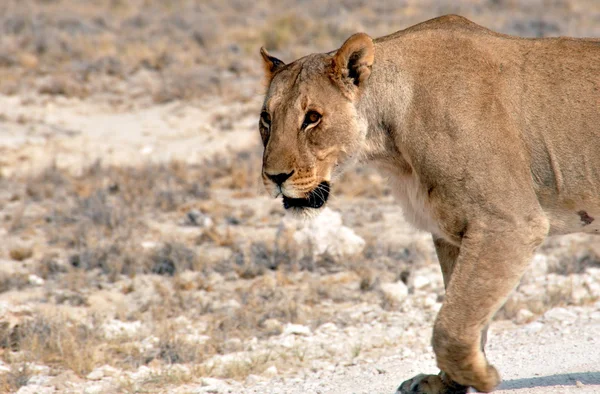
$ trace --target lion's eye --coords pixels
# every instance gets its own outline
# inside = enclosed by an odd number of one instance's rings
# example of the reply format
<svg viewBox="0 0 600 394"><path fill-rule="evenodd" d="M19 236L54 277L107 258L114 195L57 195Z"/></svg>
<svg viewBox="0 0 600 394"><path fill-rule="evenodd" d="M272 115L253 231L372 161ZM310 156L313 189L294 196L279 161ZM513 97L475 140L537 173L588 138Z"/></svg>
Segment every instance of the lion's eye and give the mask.
<svg viewBox="0 0 600 394"><path fill-rule="evenodd" d="M271 118L268 112L264 111L262 111L260 117L261 124L266 128L269 128L271 124Z"/></svg>
<svg viewBox="0 0 600 394"><path fill-rule="evenodd" d="M303 130L304 129L310 125L318 123L322 117L321 114L315 111L309 111L305 116L302 126Z"/></svg>
<svg viewBox="0 0 600 394"><path fill-rule="evenodd" d="M266 111L262 111L260 117L260 125L259 129L263 143L264 146L266 147L269 138L271 122L271 118L268 112Z"/></svg>

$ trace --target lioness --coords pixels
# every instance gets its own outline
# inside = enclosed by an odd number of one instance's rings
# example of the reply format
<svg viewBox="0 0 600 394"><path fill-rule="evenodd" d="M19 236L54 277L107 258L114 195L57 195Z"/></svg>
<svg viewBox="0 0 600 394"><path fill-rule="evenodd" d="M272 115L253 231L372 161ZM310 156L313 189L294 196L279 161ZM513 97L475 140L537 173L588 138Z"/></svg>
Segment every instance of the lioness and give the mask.
<svg viewBox="0 0 600 394"><path fill-rule="evenodd" d="M600 40L564 38L526 39L495 33L458 16L443 16L375 40L361 32L350 37L336 52L309 55L286 65L260 48L269 83L260 118L260 132L264 146L262 175L265 186L275 197L282 195L285 208L304 215L319 211L329 198L331 179L350 163L366 160L378 164L391 178L407 219L419 228L431 232L446 286L445 300L435 322L432 340L440 375L420 375L401 384L398 393L466 393L469 386L488 393L501 382L497 370L487 361L483 351L488 323L521 278L535 249L549 235L577 232L600 233Z"/></svg>

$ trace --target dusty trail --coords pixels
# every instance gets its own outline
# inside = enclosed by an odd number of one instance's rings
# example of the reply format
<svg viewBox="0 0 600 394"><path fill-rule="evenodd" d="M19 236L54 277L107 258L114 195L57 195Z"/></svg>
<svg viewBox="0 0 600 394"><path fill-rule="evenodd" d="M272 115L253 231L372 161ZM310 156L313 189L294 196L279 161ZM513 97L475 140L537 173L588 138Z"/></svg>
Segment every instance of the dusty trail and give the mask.
<svg viewBox="0 0 600 394"><path fill-rule="evenodd" d="M488 343L487 353L490 360L500 369L504 380L496 394L600 393L600 302L593 307L577 308L560 308L550 311L539 320L524 326L516 327L506 327L506 322L498 322L492 326ZM246 393L284 393L288 394L303 393L347 393L366 394L393 393L395 387L405 379L419 373L435 373L435 365L431 354L419 354L412 360L402 360L398 357L389 357L367 365L359 365L337 369L333 372L323 373L319 371L307 375L299 381L275 382L246 391Z"/></svg>

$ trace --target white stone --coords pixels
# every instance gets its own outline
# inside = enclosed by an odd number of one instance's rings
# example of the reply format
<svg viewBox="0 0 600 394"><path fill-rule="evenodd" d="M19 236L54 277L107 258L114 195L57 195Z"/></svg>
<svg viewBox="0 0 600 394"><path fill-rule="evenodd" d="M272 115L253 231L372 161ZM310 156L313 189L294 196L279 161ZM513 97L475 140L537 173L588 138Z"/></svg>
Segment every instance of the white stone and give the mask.
<svg viewBox="0 0 600 394"><path fill-rule="evenodd" d="M142 248L147 249L154 249L158 247L158 243L157 242L149 241L142 241L141 244Z"/></svg>
<svg viewBox="0 0 600 394"><path fill-rule="evenodd" d="M430 285L431 281L428 277L423 275L419 275L414 278L413 283L414 288L418 290L426 287Z"/></svg>
<svg viewBox="0 0 600 394"><path fill-rule="evenodd" d="M260 376L252 374L251 374L249 375L248 375L245 381L245 384L248 386L253 386L261 382L262 380L262 378Z"/></svg>
<svg viewBox="0 0 600 394"><path fill-rule="evenodd" d="M534 316L532 312L527 309L522 308L518 311L514 321L518 324L525 324L531 321Z"/></svg>
<svg viewBox="0 0 600 394"><path fill-rule="evenodd" d="M289 324L286 324L283 331L283 335L295 335L308 336L312 333L309 327L297 324L287 323Z"/></svg>
<svg viewBox="0 0 600 394"><path fill-rule="evenodd" d="M209 341L211 338L210 336L198 334L189 334L185 336L185 337L187 341L188 342L196 344L203 344Z"/></svg>
<svg viewBox="0 0 600 394"><path fill-rule="evenodd" d="M205 377L201 379L201 382L202 386L206 387L210 387L221 388L227 386L227 384L223 381L219 379L215 378L213 378Z"/></svg>
<svg viewBox="0 0 600 394"><path fill-rule="evenodd" d="M104 378L105 377L111 377L116 375L116 374L120 371L115 368L108 365L103 365L103 366L96 368L92 371L86 376L86 379L91 380L100 380Z"/></svg>
<svg viewBox="0 0 600 394"><path fill-rule="evenodd" d="M544 328L544 324L540 322L536 321L537 322L533 322L525 326L525 329L530 332L535 333L540 331Z"/></svg>
<svg viewBox="0 0 600 394"><path fill-rule="evenodd" d="M115 319L107 322L102 326L105 335L107 339L114 339L122 337L130 338L138 334L142 327L141 321L127 322L120 321Z"/></svg>
<svg viewBox="0 0 600 394"><path fill-rule="evenodd" d="M97 384L94 384L86 386L83 391L84 394L101 394L105 392L106 388L103 384Z"/></svg>
<svg viewBox="0 0 600 394"><path fill-rule="evenodd" d="M188 224L201 227L202 228L208 228L213 226L214 224L213 220L207 215L195 209L188 212L185 219L185 224Z"/></svg>
<svg viewBox="0 0 600 394"><path fill-rule="evenodd" d="M264 376L272 378L273 377L277 376L278 372L278 369L275 367L277 366L271 366L265 370L263 374Z"/></svg>
<svg viewBox="0 0 600 394"><path fill-rule="evenodd" d="M285 348L290 349L294 347L296 343L295 336L293 335L287 335L277 340L277 344Z"/></svg>
<svg viewBox="0 0 600 394"><path fill-rule="evenodd" d="M432 294L424 298L423 304L425 308L432 308L437 304L437 297L435 294Z"/></svg>
<svg viewBox="0 0 600 394"><path fill-rule="evenodd" d="M51 394L55 393L55 387L53 386L44 386L33 384L29 385L23 386L15 393L20 394Z"/></svg>
<svg viewBox="0 0 600 394"><path fill-rule="evenodd" d="M50 367L43 365L31 363L27 363L27 368L30 372L38 374L49 375L50 373Z"/></svg>
<svg viewBox="0 0 600 394"><path fill-rule="evenodd" d="M185 365L181 364L174 364L170 366L168 370L170 373L174 373L182 375L190 375L191 371L189 367Z"/></svg>
<svg viewBox="0 0 600 394"><path fill-rule="evenodd" d="M321 333L333 333L338 331L338 327L333 323L331 322L327 322L329 323L325 323L318 327L317 331Z"/></svg>
<svg viewBox="0 0 600 394"><path fill-rule="evenodd" d="M36 286L40 286L44 285L45 281L44 279L36 275L32 274L31 273L28 277L28 283L31 285Z"/></svg>
<svg viewBox="0 0 600 394"><path fill-rule="evenodd" d="M90 372L86 377L86 379L91 380L101 380L104 376L104 375L103 371L97 368Z"/></svg>
<svg viewBox="0 0 600 394"><path fill-rule="evenodd" d="M134 380L142 380L147 378L155 372L150 368L144 365L139 367L137 371L129 373L129 376Z"/></svg>
<svg viewBox="0 0 600 394"><path fill-rule="evenodd" d="M563 322L568 322L573 320L577 318L576 314L564 308L554 308L544 313L544 319L546 320Z"/></svg>
<svg viewBox="0 0 600 394"><path fill-rule="evenodd" d="M49 382L53 379L53 377L44 375L32 375L27 382L28 385L30 385L47 386Z"/></svg>
<svg viewBox="0 0 600 394"><path fill-rule="evenodd" d="M147 155L153 152L154 151L154 147L149 145L145 145L140 151L141 154L146 155Z"/></svg>
<svg viewBox="0 0 600 394"><path fill-rule="evenodd" d="M393 283L385 283L381 285L381 289L386 296L397 302L403 302L408 295L408 289L406 285L401 281Z"/></svg>
<svg viewBox="0 0 600 394"><path fill-rule="evenodd" d="M319 215L312 219L303 223L293 235L294 240L300 245L310 247L314 255L318 256L327 253L334 256L344 256L355 255L361 252L364 248L365 244L365 240L359 236L351 229L343 225L342 221L341 214L328 208L324 208ZM286 218L284 221L290 219Z"/></svg>

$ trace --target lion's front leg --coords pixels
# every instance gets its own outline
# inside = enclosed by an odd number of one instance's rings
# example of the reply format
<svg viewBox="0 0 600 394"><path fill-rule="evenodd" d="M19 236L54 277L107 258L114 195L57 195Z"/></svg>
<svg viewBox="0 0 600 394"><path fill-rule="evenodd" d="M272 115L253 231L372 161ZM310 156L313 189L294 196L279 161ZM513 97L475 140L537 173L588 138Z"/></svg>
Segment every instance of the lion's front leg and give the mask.
<svg viewBox="0 0 600 394"><path fill-rule="evenodd" d="M438 367L445 373L438 377L434 375L416 377L402 384L398 390L399 393L419 393L428 394L465 393L469 386L483 392L490 392L500 383L500 376L494 367L489 364L481 348L485 329L494 314L517 284L527 266L533 252L547 234L547 222L544 217L534 218L532 214L526 222L494 223L493 229L488 224L472 225L463 239L456 261L448 275L443 268L444 275L451 277L447 284L446 298L435 322L432 343L436 355Z"/></svg>
<svg viewBox="0 0 600 394"><path fill-rule="evenodd" d="M463 394L468 392L468 386L461 385L451 380L443 371L436 375L432 375L420 374L403 382L397 390L396 394L458 394ZM458 247L447 242L441 238L434 237L434 244L443 276L445 288L447 288L460 251Z"/></svg>

